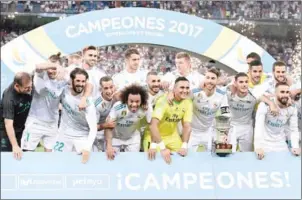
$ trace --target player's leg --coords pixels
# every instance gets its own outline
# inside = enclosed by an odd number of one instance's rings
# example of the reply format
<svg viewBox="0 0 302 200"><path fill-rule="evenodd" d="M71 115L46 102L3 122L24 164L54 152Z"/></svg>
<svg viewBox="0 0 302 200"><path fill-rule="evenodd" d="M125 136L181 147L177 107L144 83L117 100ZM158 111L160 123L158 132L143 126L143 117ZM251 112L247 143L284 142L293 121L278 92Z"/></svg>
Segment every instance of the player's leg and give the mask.
<svg viewBox="0 0 302 200"><path fill-rule="evenodd" d="M43 136L42 140L44 148L44 151L47 152L52 152L53 148L55 145L57 137L56 133L55 135L52 136L46 135Z"/></svg>
<svg viewBox="0 0 302 200"><path fill-rule="evenodd" d="M140 151L141 143L141 135L140 131L135 131L135 132L132 137L123 143L124 145L124 151L127 152L138 152Z"/></svg>
<svg viewBox="0 0 302 200"><path fill-rule="evenodd" d="M171 134L173 135L162 137L162 139L166 147L167 148L171 150L171 152L176 152L180 149L182 145L182 141L180 136L178 132L174 132L176 133Z"/></svg>
<svg viewBox="0 0 302 200"><path fill-rule="evenodd" d="M150 130L148 129L146 129L144 134L143 137L142 143L143 147L143 151L146 152L149 150L151 143L151 139Z"/></svg>
<svg viewBox="0 0 302 200"><path fill-rule="evenodd" d="M27 125L23 132L21 142L21 149L25 151L35 151L35 150L37 147L42 138L43 135L42 135L38 125L33 123L27 123Z"/></svg>
<svg viewBox="0 0 302 200"><path fill-rule="evenodd" d="M249 152L253 151L253 127L249 125L244 125L240 126L236 126L236 135L238 143L239 149L242 152Z"/></svg>
<svg viewBox="0 0 302 200"><path fill-rule="evenodd" d="M188 144L188 147L191 151L196 152L203 152L207 150L208 142L207 143L205 139L204 143L202 139L203 138L205 137L205 134L200 131L196 130L192 130Z"/></svg>

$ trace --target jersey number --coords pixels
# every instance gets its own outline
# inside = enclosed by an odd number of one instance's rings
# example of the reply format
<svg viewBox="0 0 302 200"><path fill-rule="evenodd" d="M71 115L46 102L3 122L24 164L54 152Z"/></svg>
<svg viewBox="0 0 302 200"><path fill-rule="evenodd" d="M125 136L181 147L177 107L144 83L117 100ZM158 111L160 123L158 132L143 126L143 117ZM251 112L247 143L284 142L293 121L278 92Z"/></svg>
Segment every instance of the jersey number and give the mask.
<svg viewBox="0 0 302 200"><path fill-rule="evenodd" d="M56 151L62 152L64 150L62 148L64 147L64 143L62 142L56 142L56 146L55 144L54 149Z"/></svg>

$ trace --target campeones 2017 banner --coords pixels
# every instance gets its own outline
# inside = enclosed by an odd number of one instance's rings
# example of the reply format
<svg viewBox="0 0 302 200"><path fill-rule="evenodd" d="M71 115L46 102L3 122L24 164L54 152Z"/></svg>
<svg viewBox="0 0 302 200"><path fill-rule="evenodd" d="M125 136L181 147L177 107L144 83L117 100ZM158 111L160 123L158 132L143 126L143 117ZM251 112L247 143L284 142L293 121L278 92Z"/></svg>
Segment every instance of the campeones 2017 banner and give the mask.
<svg viewBox="0 0 302 200"><path fill-rule="evenodd" d="M80 164L81 157L73 153L35 153L25 153L21 161L15 160L11 153L2 153L1 176L1 198L18 199L24 198L31 199L67 199L152 199L158 198L181 199L286 199L301 199L301 157L295 157L288 152L267 154L263 161L257 160L254 152L248 153L239 153L223 158L213 156L209 153L191 153L186 157L181 157L173 154L171 165L167 165L158 153L156 161L148 161L146 153L120 153L114 161L107 161L104 153L93 153L87 164Z"/></svg>
<svg viewBox="0 0 302 200"><path fill-rule="evenodd" d="M265 50L247 38L235 32L212 21L176 12L157 9L145 8L118 8L98 11L94 11L73 16L53 22L33 30L19 37L5 45L1 49L1 92L12 80L14 73L21 70L32 70L36 63L45 61L49 56L59 52L65 55L79 51L88 45L101 46L120 44L129 44L134 43L159 45L182 49L202 55L218 61L236 71L247 71L247 66L245 59L246 55L251 52L257 52L261 57L264 64L264 71L271 72L271 66L274 60Z"/></svg>

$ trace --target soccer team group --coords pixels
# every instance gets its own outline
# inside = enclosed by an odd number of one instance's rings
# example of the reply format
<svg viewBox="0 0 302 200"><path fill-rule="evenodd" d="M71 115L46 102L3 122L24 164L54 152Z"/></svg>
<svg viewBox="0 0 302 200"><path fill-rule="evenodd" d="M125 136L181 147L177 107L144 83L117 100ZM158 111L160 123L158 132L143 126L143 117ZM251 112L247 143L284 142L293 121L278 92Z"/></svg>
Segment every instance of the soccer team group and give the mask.
<svg viewBox="0 0 302 200"><path fill-rule="evenodd" d="M257 158L262 159L266 152L290 151L295 155L300 155L301 113L301 81L294 82L287 72L285 64L280 61L272 63L272 75L264 74L260 56L254 52L247 55L248 72L238 72L228 84L220 78L220 72L213 64L204 75L192 70L190 55L182 52L178 53L175 58L176 70L161 76L155 71L147 71L140 68L140 52L132 47L125 52L125 69L112 77L108 76L96 66L98 53L96 47L90 46L83 49L80 61L72 64L65 68L60 65L60 54L50 56L47 62L36 65L33 74L22 72L16 73L13 82L3 93L1 101L1 151L13 152L13 156L17 159L21 159L23 151L34 151L41 142L46 152L76 152L82 155L82 162L87 162L91 151L104 151L109 160L113 160L118 152L147 152L147 158L154 161L157 151L167 163L171 163L171 152L176 152L182 156L187 156L188 150L195 151L212 151L212 143L219 125L216 121L217 117L222 116L229 120L230 125L224 138L219 138L223 143L232 144L232 152L239 151L246 152L255 151Z"/></svg>

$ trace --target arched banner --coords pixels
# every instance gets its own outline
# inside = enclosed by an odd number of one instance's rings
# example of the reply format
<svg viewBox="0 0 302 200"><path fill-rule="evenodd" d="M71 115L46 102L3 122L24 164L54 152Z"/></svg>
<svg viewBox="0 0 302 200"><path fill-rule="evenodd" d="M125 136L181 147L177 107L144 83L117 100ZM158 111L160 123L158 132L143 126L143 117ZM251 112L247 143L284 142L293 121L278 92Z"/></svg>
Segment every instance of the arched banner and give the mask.
<svg viewBox="0 0 302 200"><path fill-rule="evenodd" d="M15 72L26 69L32 69L35 63L44 61L51 55L55 53L60 52L65 55L78 51L88 45L101 46L136 43L145 44L151 44L172 47L188 51L214 59L236 71L247 71L247 66L245 59L246 55L252 51L257 53L261 56L264 66L264 71L269 72L274 60L265 50L249 39L226 27L220 25L210 20L206 20L198 17L171 11L147 8L117 8L112 9L88 12L56 21L33 30L17 38L5 45L1 49L1 91L6 88L12 79Z"/></svg>

